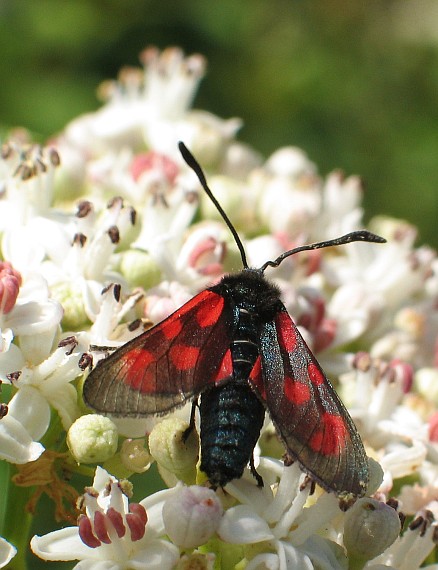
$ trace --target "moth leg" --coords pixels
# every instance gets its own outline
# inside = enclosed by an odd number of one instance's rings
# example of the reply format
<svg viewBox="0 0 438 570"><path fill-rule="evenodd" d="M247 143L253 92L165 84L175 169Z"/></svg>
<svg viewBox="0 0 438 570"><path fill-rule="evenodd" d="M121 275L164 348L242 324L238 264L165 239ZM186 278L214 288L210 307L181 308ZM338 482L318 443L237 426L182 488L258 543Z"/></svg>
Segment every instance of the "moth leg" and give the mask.
<svg viewBox="0 0 438 570"><path fill-rule="evenodd" d="M195 399L192 404L191 413L190 415L189 426L185 431L183 434L182 439L185 443L192 432L195 428L195 417L196 409L198 405L198 399Z"/></svg>
<svg viewBox="0 0 438 570"><path fill-rule="evenodd" d="M260 475L256 470L254 464L254 455L252 452L251 457L249 463L251 472L257 482L257 486L259 487L263 487L264 485L263 479Z"/></svg>

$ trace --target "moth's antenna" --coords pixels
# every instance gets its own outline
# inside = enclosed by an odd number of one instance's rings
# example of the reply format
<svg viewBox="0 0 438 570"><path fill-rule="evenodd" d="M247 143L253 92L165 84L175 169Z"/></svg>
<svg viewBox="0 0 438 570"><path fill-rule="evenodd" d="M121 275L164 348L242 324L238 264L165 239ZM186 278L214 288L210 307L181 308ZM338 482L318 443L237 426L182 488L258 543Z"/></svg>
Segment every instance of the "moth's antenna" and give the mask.
<svg viewBox="0 0 438 570"><path fill-rule="evenodd" d="M359 241L377 243L385 243L387 240L366 230L359 230L347 234L341 237L335 239L302 246L293 249L285 252L273 261L267 261L260 267L260 271L263 273L268 266L275 267L279 266L282 261L293 254L305 251L318 249L346 244Z"/></svg>
<svg viewBox="0 0 438 570"><path fill-rule="evenodd" d="M232 234L239 250L244 268L248 269L248 265L245 250L238 234L227 215L213 194L207 183L204 173L201 167L190 151L189 151L182 141L177 144L183 158L187 164L196 174L203 188L221 215Z"/></svg>

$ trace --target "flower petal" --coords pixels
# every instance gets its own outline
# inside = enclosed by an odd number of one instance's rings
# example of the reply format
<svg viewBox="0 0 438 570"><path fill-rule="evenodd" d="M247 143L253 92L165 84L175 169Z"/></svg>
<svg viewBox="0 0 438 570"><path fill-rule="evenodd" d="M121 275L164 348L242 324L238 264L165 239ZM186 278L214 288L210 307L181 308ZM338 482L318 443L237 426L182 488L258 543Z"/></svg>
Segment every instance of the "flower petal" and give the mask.
<svg viewBox="0 0 438 570"><path fill-rule="evenodd" d="M176 563L180 556L179 548L169 542L162 540L155 540L149 542L143 550L139 550L134 556L131 556L128 566L134 570L143 570L146 566L148 570L170 570L174 568Z"/></svg>
<svg viewBox="0 0 438 570"><path fill-rule="evenodd" d="M1 337L0 342L2 342L3 346L0 350L0 378L3 382L7 380L6 375L22 369L25 364L25 360L21 351L15 344L9 344L13 340L6 338L9 336L7 331L11 329L7 329L0 332Z"/></svg>
<svg viewBox="0 0 438 570"><path fill-rule="evenodd" d="M273 539L274 537L271 530L265 520L256 514L252 508L246 505L239 505L228 510L224 515L219 526L218 533L221 539L232 544L250 544Z"/></svg>
<svg viewBox="0 0 438 570"><path fill-rule="evenodd" d="M31 386L23 386L12 398L8 405L9 409L8 415L18 420L23 427L32 439L39 440L46 432L50 423L50 408L47 402L43 397L38 390Z"/></svg>
<svg viewBox="0 0 438 570"><path fill-rule="evenodd" d="M8 413L5 417L0 420L0 458L13 463L20 464L24 464L30 461L35 461L44 452L44 448L39 442L34 442L29 434L19 421Z"/></svg>
<svg viewBox="0 0 438 570"><path fill-rule="evenodd" d="M5 538L0 537L0 568L5 567L16 554L18 550L14 546L4 539Z"/></svg>
<svg viewBox="0 0 438 570"><path fill-rule="evenodd" d="M176 492L176 487L159 491L140 501L140 504L145 508L148 517L147 528L147 533L150 538L152 535L159 536L165 534L165 529L162 512L165 501Z"/></svg>
<svg viewBox="0 0 438 570"><path fill-rule="evenodd" d="M78 418L80 414L77 402L77 392L75 387L71 384L67 384L59 387L59 389L53 392L48 399L50 403L57 411L61 419L64 429L68 430L74 421Z"/></svg>
<svg viewBox="0 0 438 570"><path fill-rule="evenodd" d="M249 562L245 568L245 570L279 570L279 559L277 554L269 553L264 553L256 556Z"/></svg>
<svg viewBox="0 0 438 570"><path fill-rule="evenodd" d="M86 559L93 556L93 550L86 546L79 537L78 527L68 527L47 534L43 536L35 535L31 540L30 545L32 552L44 560L55 561L66 561Z"/></svg>

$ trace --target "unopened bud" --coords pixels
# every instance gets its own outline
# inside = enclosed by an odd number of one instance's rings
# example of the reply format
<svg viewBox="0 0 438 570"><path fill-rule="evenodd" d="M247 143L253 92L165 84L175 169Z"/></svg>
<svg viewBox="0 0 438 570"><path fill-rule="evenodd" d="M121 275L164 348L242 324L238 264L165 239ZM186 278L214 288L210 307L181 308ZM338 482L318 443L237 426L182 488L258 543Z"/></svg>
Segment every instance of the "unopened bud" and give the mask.
<svg viewBox="0 0 438 570"><path fill-rule="evenodd" d="M197 547L207 542L216 531L222 518L223 510L220 500L214 491L205 487L197 486L181 486L173 495L166 500L163 507L163 520L167 534L176 545L186 548L192 548Z"/></svg>
<svg viewBox="0 0 438 570"><path fill-rule="evenodd" d="M67 444L75 460L79 463L89 463L104 462L113 456L117 452L118 436L117 428L110 418L95 414L87 414L77 419L70 428L67 435Z"/></svg>
<svg viewBox="0 0 438 570"><path fill-rule="evenodd" d="M176 418L168 418L158 423L152 431L149 437L149 449L151 454L160 466L174 474L179 479L185 482L191 483L195 481L196 475L196 465L198 457L199 445L197 433L193 429L189 434L187 431L189 424L183 420Z"/></svg>
<svg viewBox="0 0 438 570"><path fill-rule="evenodd" d="M379 555L391 545L395 541L399 534L401 529L401 523L397 512L393 508L382 502L369 498L361 498L347 511L344 521L344 544L347 550L350 562L355 561L367 561L372 559Z"/></svg>

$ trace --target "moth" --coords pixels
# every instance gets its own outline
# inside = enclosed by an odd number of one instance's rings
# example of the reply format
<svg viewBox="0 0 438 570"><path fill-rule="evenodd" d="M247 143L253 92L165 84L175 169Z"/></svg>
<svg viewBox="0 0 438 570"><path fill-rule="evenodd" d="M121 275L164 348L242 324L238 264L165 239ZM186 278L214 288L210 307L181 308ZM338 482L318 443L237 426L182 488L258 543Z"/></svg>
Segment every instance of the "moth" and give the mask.
<svg viewBox="0 0 438 570"><path fill-rule="evenodd" d="M326 490L341 495L361 496L365 493L368 481L368 463L363 444L353 421L281 301L279 289L264 277L266 268L279 266L284 259L299 252L346 244L356 241L383 243L384 239L365 230L352 232L339 238L299 247L285 252L273 261L267 261L259 268L249 267L242 242L230 220L210 190L201 167L183 143L179 143L180 152L188 165L193 169L206 193L215 205L232 234L241 255L243 269L237 273L224 276L218 283L202 291L163 321L118 349L95 366L84 383L83 396L87 405L99 413L128 417L162 415L192 401L190 429L194 429L195 407L199 405L201 459L200 468L207 476L212 488L223 487L234 478L240 478L248 463L259 485L264 483L254 467L253 454L267 411L286 450L285 462L298 461L303 471Z"/></svg>

